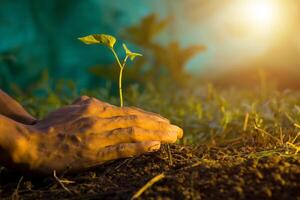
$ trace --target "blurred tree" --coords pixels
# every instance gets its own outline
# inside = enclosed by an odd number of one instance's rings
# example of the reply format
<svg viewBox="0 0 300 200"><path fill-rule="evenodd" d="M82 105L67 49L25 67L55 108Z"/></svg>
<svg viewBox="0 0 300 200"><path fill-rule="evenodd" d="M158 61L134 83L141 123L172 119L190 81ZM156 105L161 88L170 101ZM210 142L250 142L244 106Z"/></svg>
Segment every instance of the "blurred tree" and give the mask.
<svg viewBox="0 0 300 200"><path fill-rule="evenodd" d="M125 39L138 46L143 48L145 56L138 59L138 61L127 69L126 70L126 80L130 82L148 82L159 83L161 79L168 79L178 85L184 85L187 81L188 75L185 69L187 61L197 54L205 49L205 47L201 45L194 45L184 48L180 47L179 41L172 42L166 45L155 41L156 37L168 26L170 19L159 20L154 13L143 18L140 23L129 27L124 30L122 34ZM113 76L116 74L115 69L112 65L98 65L90 68L90 72L95 75L112 80L118 80Z"/></svg>

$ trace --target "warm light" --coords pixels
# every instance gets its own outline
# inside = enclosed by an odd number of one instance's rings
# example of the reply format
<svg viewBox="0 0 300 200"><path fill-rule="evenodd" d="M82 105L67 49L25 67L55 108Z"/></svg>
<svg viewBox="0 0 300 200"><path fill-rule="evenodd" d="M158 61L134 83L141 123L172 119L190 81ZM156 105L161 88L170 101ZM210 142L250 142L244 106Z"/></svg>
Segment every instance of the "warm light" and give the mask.
<svg viewBox="0 0 300 200"><path fill-rule="evenodd" d="M267 26L271 25L274 21L276 17L276 10L272 1L268 0L251 0L251 2L249 2L246 9L247 9L245 14L246 14L250 23L253 23L257 25L258 26Z"/></svg>
<svg viewBox="0 0 300 200"><path fill-rule="evenodd" d="M277 0L240 0L236 5L236 16L239 21L239 27L254 37L258 36L259 37L263 36L264 37L268 37L272 34L274 36L278 29L282 24L281 15L282 17L282 10L280 6L280 2Z"/></svg>
<svg viewBox="0 0 300 200"><path fill-rule="evenodd" d="M278 9L274 0L248 0L250 1L245 1L245 3L242 9L242 13L244 11L245 19L253 28L260 29L264 28L265 29L271 28L276 22L276 20L278 13Z"/></svg>

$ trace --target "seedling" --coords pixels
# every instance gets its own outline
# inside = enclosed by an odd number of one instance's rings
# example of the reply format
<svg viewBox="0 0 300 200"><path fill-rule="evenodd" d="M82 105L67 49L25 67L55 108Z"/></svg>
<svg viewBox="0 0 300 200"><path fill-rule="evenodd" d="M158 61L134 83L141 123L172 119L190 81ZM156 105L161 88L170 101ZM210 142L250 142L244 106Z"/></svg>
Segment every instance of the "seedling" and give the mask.
<svg viewBox="0 0 300 200"><path fill-rule="evenodd" d="M120 61L119 57L116 52L114 48L114 46L117 40L116 39L116 38L110 35L104 34L93 34L88 36L77 38L84 43L89 45L92 44L98 44L107 46L112 52L116 60L120 70L119 73L119 91L120 103L120 107L123 107L123 103L122 84L122 77L124 68L126 64L128 58L133 61L137 56L142 56L142 54L131 52L123 42L123 45L122 45L126 55L125 56L122 63Z"/></svg>

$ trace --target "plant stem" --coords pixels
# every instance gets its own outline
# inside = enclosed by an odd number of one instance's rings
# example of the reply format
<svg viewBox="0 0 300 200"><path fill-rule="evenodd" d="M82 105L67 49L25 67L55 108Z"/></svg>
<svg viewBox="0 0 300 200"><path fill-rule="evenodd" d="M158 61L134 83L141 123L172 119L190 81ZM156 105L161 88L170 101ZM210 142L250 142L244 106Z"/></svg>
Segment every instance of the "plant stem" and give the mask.
<svg viewBox="0 0 300 200"><path fill-rule="evenodd" d="M119 93L120 103L120 107L123 107L123 101L122 86L122 80L123 70L127 60L128 56L126 56L122 64L121 63L119 59L117 54L113 48L111 48L111 49L120 68L119 77Z"/></svg>
<svg viewBox="0 0 300 200"><path fill-rule="evenodd" d="M123 69L125 68L121 67L120 69L119 76L119 89L120 103L120 107L123 107L123 101L122 86L122 79Z"/></svg>
<svg viewBox="0 0 300 200"><path fill-rule="evenodd" d="M124 68L127 60L128 58L128 56L126 56L123 61L122 66Z"/></svg>
<svg viewBox="0 0 300 200"><path fill-rule="evenodd" d="M122 68L122 65L117 55L117 54L113 48L111 48L111 52L112 51L117 62L120 68Z"/></svg>
<svg viewBox="0 0 300 200"><path fill-rule="evenodd" d="M127 55L123 61L122 65L120 69L119 78L119 86L120 102L120 107L123 107L123 102L122 87L122 80L123 70L125 66L128 56Z"/></svg>

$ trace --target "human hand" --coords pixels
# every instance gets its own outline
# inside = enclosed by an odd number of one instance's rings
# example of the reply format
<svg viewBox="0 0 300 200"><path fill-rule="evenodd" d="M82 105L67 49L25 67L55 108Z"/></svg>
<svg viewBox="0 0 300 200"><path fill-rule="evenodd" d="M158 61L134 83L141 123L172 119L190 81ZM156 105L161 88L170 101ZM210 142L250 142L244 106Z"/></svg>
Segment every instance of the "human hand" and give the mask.
<svg viewBox="0 0 300 200"><path fill-rule="evenodd" d="M55 170L61 172L67 169L70 171L77 171L104 163L108 161L137 155L148 152L154 151L159 149L161 143L174 143L178 139L182 137L183 131L178 127L170 124L168 120L156 114L144 111L137 108L132 108L126 107L122 108L113 106L95 99L84 96L70 105L62 108L50 114L49 116L33 125L27 126L22 132L27 132L18 141L12 153L13 157L13 164L18 164L22 166L27 165L27 170L47 174L51 173Z"/></svg>

